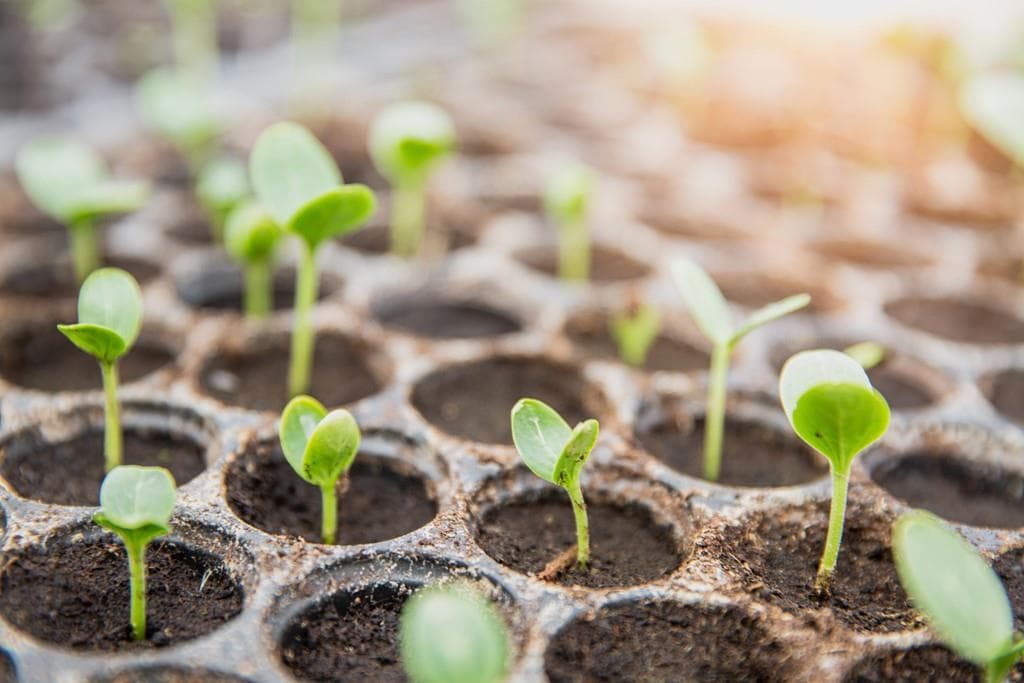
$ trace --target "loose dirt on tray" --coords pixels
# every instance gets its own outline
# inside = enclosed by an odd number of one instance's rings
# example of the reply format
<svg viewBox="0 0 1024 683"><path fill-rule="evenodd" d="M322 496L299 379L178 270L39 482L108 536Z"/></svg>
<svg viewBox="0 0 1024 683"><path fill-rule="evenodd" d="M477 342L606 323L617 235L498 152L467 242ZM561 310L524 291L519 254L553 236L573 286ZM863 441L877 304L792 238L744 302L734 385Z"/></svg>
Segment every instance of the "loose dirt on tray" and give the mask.
<svg viewBox="0 0 1024 683"><path fill-rule="evenodd" d="M855 663L843 678L843 683L873 683L884 680L888 683L919 683L923 681L941 681L945 683L982 683L982 670L968 661L962 659L946 648L936 645L926 645L903 650L884 651L866 656ZM1018 665L1011 674L1010 681L1021 681L1022 668Z"/></svg>
<svg viewBox="0 0 1024 683"><path fill-rule="evenodd" d="M217 672L155 666L130 670L108 677L95 678L89 679L91 683L247 683L246 679Z"/></svg>

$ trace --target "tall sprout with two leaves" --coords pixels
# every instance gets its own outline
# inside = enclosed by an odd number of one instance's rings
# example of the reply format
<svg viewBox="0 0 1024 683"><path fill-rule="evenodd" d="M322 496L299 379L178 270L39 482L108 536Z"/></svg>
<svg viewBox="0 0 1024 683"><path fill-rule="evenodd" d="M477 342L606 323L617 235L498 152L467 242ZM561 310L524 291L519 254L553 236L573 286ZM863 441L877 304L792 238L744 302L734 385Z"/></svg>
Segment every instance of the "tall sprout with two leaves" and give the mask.
<svg viewBox="0 0 1024 683"><path fill-rule="evenodd" d="M582 163L574 163L561 167L547 179L544 191L544 207L549 220L557 227L559 238L559 251L558 274L563 280L583 282L589 280L591 255L588 215L596 177L592 169Z"/></svg>
<svg viewBox="0 0 1024 683"><path fill-rule="evenodd" d="M288 388L291 397L308 391L314 348L311 310L317 298L318 282L316 259L317 251L326 240L354 231L367 221L375 209L375 194L362 184L343 184L341 173L330 154L308 129L292 122L281 122L268 127L257 140L251 154L249 166L252 185L260 202L285 231L299 237L303 245L297 276Z"/></svg>
<svg viewBox="0 0 1024 683"><path fill-rule="evenodd" d="M142 318L142 301L139 286L133 277L125 271L114 268L103 268L92 273L81 286L78 299L78 323L58 325L58 329L77 347L95 358L100 365L105 396L105 464L107 472L122 463L122 434L117 393L118 377L118 360L130 350L139 334Z"/></svg>
<svg viewBox="0 0 1024 683"><path fill-rule="evenodd" d="M817 570L816 589L826 591L836 565L843 531L850 469L856 456L883 436L889 425L890 411L885 399L871 384L864 370L858 362L842 352L831 350L814 350L797 353L788 360L781 371L779 389L782 406L795 433L829 461L833 490L825 547Z"/></svg>
<svg viewBox="0 0 1024 683"><path fill-rule="evenodd" d="M765 306L751 314L741 325L736 325L728 304L719 288L708 274L694 262L680 258L671 264L672 274L693 319L699 329L712 342L712 349L704 430L704 478L716 482L720 474L728 373L731 355L737 344L750 332L770 322L801 309L811 302L808 294L797 294Z"/></svg>
<svg viewBox="0 0 1024 683"><path fill-rule="evenodd" d="M76 281L80 283L100 265L99 244L96 226L99 220L112 214L132 211L140 207L148 196L149 188L145 182L114 179L100 157L88 146L68 139L52 138L33 140L19 151L15 163L17 176L26 194L41 211L60 222L68 229L72 259Z"/></svg>
<svg viewBox="0 0 1024 683"><path fill-rule="evenodd" d="M227 219L225 235L225 248L232 257L242 265L244 276L244 314L251 319L263 319L271 310L273 257L278 244L284 233L273 217L258 202L250 200L242 203L233 210Z"/></svg>
<svg viewBox="0 0 1024 683"><path fill-rule="evenodd" d="M571 428L555 410L537 399L525 398L517 402L511 412L511 425L514 444L520 456L529 469L540 478L564 489L569 496L574 513L577 537L577 565L582 569L588 565L590 554L590 539L587 512L580 482L582 469L595 445L599 431L599 422L594 419L589 419Z"/></svg>

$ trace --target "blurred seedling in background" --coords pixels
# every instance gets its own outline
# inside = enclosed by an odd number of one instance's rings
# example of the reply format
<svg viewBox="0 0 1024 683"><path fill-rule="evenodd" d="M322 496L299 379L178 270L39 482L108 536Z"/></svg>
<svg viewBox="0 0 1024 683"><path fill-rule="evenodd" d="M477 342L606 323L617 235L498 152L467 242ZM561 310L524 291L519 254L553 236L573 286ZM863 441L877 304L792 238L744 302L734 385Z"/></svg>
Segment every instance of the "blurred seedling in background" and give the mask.
<svg viewBox="0 0 1024 683"><path fill-rule="evenodd" d="M617 345L620 357L624 363L641 368L645 365L649 350L659 334L661 323L658 311L653 307L642 302L633 302L625 310L614 313L609 321L610 332Z"/></svg>
<svg viewBox="0 0 1024 683"><path fill-rule="evenodd" d="M146 635L146 573L145 556L147 547L152 540L169 532L169 521L176 499L175 481L169 471L159 467L119 466L110 471L105 477L100 490L100 509L93 517L94 522L118 535L124 544L128 558L130 574L130 620L133 636L136 641L144 640Z"/></svg>
<svg viewBox="0 0 1024 683"><path fill-rule="evenodd" d="M595 176L593 170L579 162L561 167L547 179L544 190L544 207L549 220L557 228L559 239L559 255L558 274L563 280L582 282L589 280L591 258L590 231L588 220L590 204L595 182Z"/></svg>
<svg viewBox="0 0 1024 683"><path fill-rule="evenodd" d="M527 11L526 0L459 0L458 5L463 21L478 45L486 49L494 49L509 42L511 38L521 31L525 23Z"/></svg>
<svg viewBox="0 0 1024 683"><path fill-rule="evenodd" d="M795 434L829 460L833 489L825 547L819 564L815 585L819 592L826 592L837 561L843 531L850 470L853 461L856 456L882 437L889 425L890 411L885 399L871 384L864 370L857 361L841 352L832 350L813 350L797 353L788 360L781 371L779 389L782 406Z"/></svg>
<svg viewBox="0 0 1024 683"><path fill-rule="evenodd" d="M1013 631L1013 615L1007 594L997 575L981 556L957 533L932 514L922 510L913 510L902 515L893 526L893 555L900 580L912 603L925 617L931 627L948 646L961 656L984 669L986 683L1002 683L1024 653L1024 641Z"/></svg>
<svg viewBox="0 0 1024 683"><path fill-rule="evenodd" d="M68 230L72 260L77 283L83 282L100 264L97 222L104 217L137 209L145 202L150 191L146 182L114 179L100 157L86 145L72 140L53 138L32 140L20 150L15 161L15 169L20 183L28 197L44 213L62 223Z"/></svg>
<svg viewBox="0 0 1024 683"><path fill-rule="evenodd" d="M136 103L146 125L176 147L185 159L190 175L196 178L205 165L213 160L217 140L223 125L213 87L206 80L189 73L166 68L157 68L146 74L136 85Z"/></svg>
<svg viewBox="0 0 1024 683"><path fill-rule="evenodd" d="M323 544L335 543L337 524L336 488L338 479L349 469L358 451L361 435L356 421L348 411L339 409L328 412L319 402L308 396L298 396L291 400L282 412L280 428L280 443L288 463L303 480L320 488L322 500L322 515L321 536Z"/></svg>
<svg viewBox="0 0 1024 683"><path fill-rule="evenodd" d="M274 256L278 244L284 233L273 217L257 201L249 200L238 205L228 216L225 234L225 247L229 254L242 265L244 276L244 314L251 319L264 319L271 310L272 294L272 272Z"/></svg>
<svg viewBox="0 0 1024 683"><path fill-rule="evenodd" d="M293 89L292 98L300 109L315 113L326 108L328 101L323 93L332 87L327 75L333 71L331 50L333 41L337 39L340 32L343 2L331 0L291 0L290 32L293 72Z"/></svg>
<svg viewBox="0 0 1024 683"><path fill-rule="evenodd" d="M712 344L712 349L704 429L704 477L710 481L717 481L720 472L725 413L728 372L731 355L736 346L747 334L764 325L807 306L811 302L808 294L797 294L765 306L752 313L743 323L737 326L725 298L711 277L698 264L686 259L678 259L672 263L671 269L676 284L696 325Z"/></svg>
<svg viewBox="0 0 1024 683"><path fill-rule="evenodd" d="M311 318L311 310L317 298L318 280L316 257L320 245L326 240L352 232L362 226L375 210L376 201L373 191L361 184L343 184L342 176L333 158L308 129L292 122L281 122L268 127L256 141L249 160L250 179L258 199L285 231L298 236L303 244L297 277L288 385L289 395L294 396L308 391L315 342Z"/></svg>
<svg viewBox="0 0 1024 683"><path fill-rule="evenodd" d="M220 243L224 238L224 232L228 216L249 195L250 190L246 165L240 160L230 157L217 157L200 169L195 188L197 198L207 214L214 240Z"/></svg>
<svg viewBox="0 0 1024 683"><path fill-rule="evenodd" d="M400 619L399 644L402 663L412 683L499 683L506 678L509 662L509 636L504 622L497 610L476 590L465 584L449 584L426 587L416 592L404 605Z"/></svg>
<svg viewBox="0 0 1024 683"><path fill-rule="evenodd" d="M864 370L871 370L884 362L886 355L886 350L884 346L878 342L868 341L852 344L842 351L856 360Z"/></svg>
<svg viewBox="0 0 1024 683"><path fill-rule="evenodd" d="M410 101L391 105L379 113L372 124L369 135L369 151L375 167L391 183L391 251L402 258L413 258L419 251L424 237L427 184L431 175L441 162L455 150L456 136L454 125L447 113L435 105L426 102Z"/></svg>
<svg viewBox="0 0 1024 683"><path fill-rule="evenodd" d="M195 79L204 79L214 77L218 71L219 54L217 38L217 13L215 0L164 0L172 21L172 29L176 67L178 72Z"/></svg>
<svg viewBox="0 0 1024 683"><path fill-rule="evenodd" d="M577 537L576 556L578 568L586 568L590 555L589 530L586 506L581 489L580 478L582 469L595 445L599 431L599 422L594 419L589 419L571 428L555 410L537 399L525 398L517 402L511 412L511 425L514 444L520 456L529 469L541 479L561 487L568 493L574 513Z"/></svg>
<svg viewBox="0 0 1024 683"><path fill-rule="evenodd" d="M142 320L142 299L138 284L130 274L117 268L103 268L92 273L81 286L78 299L78 322L74 324L63 324L56 326L73 344L95 358L100 365L105 396L105 467L108 472L122 463L122 434L117 393L119 359L130 351L139 334Z"/></svg>

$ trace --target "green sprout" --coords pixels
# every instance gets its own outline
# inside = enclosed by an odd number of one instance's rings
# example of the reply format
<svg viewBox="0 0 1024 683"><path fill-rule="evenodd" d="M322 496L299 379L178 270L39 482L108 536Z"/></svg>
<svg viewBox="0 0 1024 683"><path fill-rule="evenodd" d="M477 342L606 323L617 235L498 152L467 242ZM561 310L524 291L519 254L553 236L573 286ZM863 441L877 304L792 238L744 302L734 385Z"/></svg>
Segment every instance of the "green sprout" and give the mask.
<svg viewBox="0 0 1024 683"><path fill-rule="evenodd" d="M392 105L381 112L373 122L369 136L369 152L377 169L392 185L391 222L391 245L393 253L403 258L412 258L417 252L424 233L426 190L428 179L440 162L454 150L456 141L454 124L446 112L435 105L426 102L410 101Z"/></svg>
<svg viewBox="0 0 1024 683"><path fill-rule="evenodd" d="M1018 168L1024 168L1024 129L1021 125L1021 118L1024 114L1024 77L1018 74L997 72L980 75L969 79L960 91L960 107L967 121L989 142L1009 157Z"/></svg>
<svg viewBox="0 0 1024 683"><path fill-rule="evenodd" d="M1024 640L1014 633L1011 607L1005 590L997 575L979 554L957 533L932 514L922 510L913 510L902 514L893 527L893 554L900 581L915 607L924 614L930 625L943 641L961 656L984 669L986 683L1002 683L1024 652Z"/></svg>
<svg viewBox="0 0 1024 683"><path fill-rule="evenodd" d="M580 483L582 469L596 443L600 425L596 419L589 419L571 428L555 410L537 399L524 398L517 402L511 412L511 425L514 444L520 456L529 469L541 479L561 487L568 493L574 512L577 536L577 565L584 569L589 561L590 551L588 517Z"/></svg>
<svg viewBox="0 0 1024 683"><path fill-rule="evenodd" d="M109 472L104 479L100 491L100 509L93 517L94 522L118 535L124 544L128 556L130 573L130 620L134 639L140 641L146 638L146 576L145 555L147 546L152 540L169 532L169 521L176 499L175 481L170 472L162 467L119 466Z"/></svg>
<svg viewBox="0 0 1024 683"><path fill-rule="evenodd" d="M618 347L620 358L627 364L637 367L644 367L649 350L659 334L661 323L658 311L653 307L645 303L628 307L625 311L615 313L609 321L610 332Z"/></svg>
<svg viewBox="0 0 1024 683"><path fill-rule="evenodd" d="M865 370L869 370L879 365L885 360L886 353L886 349L881 343L870 341L866 341L853 344L844 349L843 352L856 360Z"/></svg>
<svg viewBox="0 0 1024 683"><path fill-rule="evenodd" d="M218 61L217 26L217 14L214 0L165 0L172 19L175 59L178 70L196 77L208 77L216 72Z"/></svg>
<svg viewBox="0 0 1024 683"><path fill-rule="evenodd" d="M885 399L871 384L863 368L852 357L835 350L811 350L797 353L786 362L780 374L779 390L782 406L795 433L830 462L833 491L826 542L817 572L816 587L819 592L827 590L838 556L843 530L850 469L855 457L880 438L889 427L890 411Z"/></svg>
<svg viewBox="0 0 1024 683"><path fill-rule="evenodd" d="M297 274L296 293L288 387L290 397L308 391L314 348L314 338L310 315L317 297L318 283L316 256L318 248L325 240L354 231L367 221L375 209L375 194L362 184L343 184L341 173L329 153L308 129L292 122L282 122L270 126L260 135L251 153L249 166L252 185L259 200L284 230L300 237L304 246Z"/></svg>
<svg viewBox="0 0 1024 683"><path fill-rule="evenodd" d="M105 396L105 467L108 472L122 463L122 435L117 394L118 376L117 360L129 351L137 338L141 327L142 313L141 293L137 282L128 272L115 268L103 268L92 273L81 286L78 299L78 323L57 325L58 329L77 347L97 359L100 365Z"/></svg>
<svg viewBox="0 0 1024 683"><path fill-rule="evenodd" d="M404 667L412 683L499 683L505 679L509 663L509 636L503 620L495 608L477 591L464 584L431 586L417 591L406 603L402 611L399 628L399 648Z"/></svg>
<svg viewBox="0 0 1024 683"><path fill-rule="evenodd" d="M544 192L544 207L549 220L556 225L559 235L559 276L566 281L585 281L589 279L591 253L588 220L589 209L595 181L594 171L583 164L575 163L562 167L547 179Z"/></svg>
<svg viewBox="0 0 1024 683"><path fill-rule="evenodd" d="M281 416L280 437L281 446L288 463L303 480L320 488L322 496L322 515L321 536L324 543L332 545L335 541L337 518L336 486L339 477L349 469L358 451L361 435L356 421L347 410L339 409L328 412L319 402L308 396L299 396L292 399L285 408Z"/></svg>
<svg viewBox="0 0 1024 683"><path fill-rule="evenodd" d="M230 157L218 157L202 167L196 180L196 196L208 215L213 238L220 243L223 239L223 234L228 215L248 196L250 191L246 165L240 160Z"/></svg>
<svg viewBox="0 0 1024 683"><path fill-rule="evenodd" d="M184 157L193 176L197 176L205 165L211 162L215 143L222 127L215 100L208 84L193 74L165 68L157 68L146 74L136 86L136 100L138 108L147 126L172 143Z"/></svg>
<svg viewBox="0 0 1024 683"><path fill-rule="evenodd" d="M708 274L697 264L686 259L678 259L671 264L672 274L696 325L712 344L712 349L704 430L704 477L710 481L717 481L720 472L725 413L727 378L731 354L738 343L750 332L770 322L801 309L810 303L810 297L807 293L794 295L764 306L753 313L740 325L736 325L723 294Z"/></svg>
<svg viewBox="0 0 1024 683"><path fill-rule="evenodd" d="M73 266L76 278L80 284L100 264L96 224L99 219L110 214L132 211L142 205L148 196L149 188L145 182L113 179L101 158L85 144L66 139L54 138L32 140L18 152L15 164L17 176L26 194L41 211L68 227Z"/></svg>
<svg viewBox="0 0 1024 683"><path fill-rule="evenodd" d="M284 233L272 216L257 201L249 200L238 205L228 216L225 235L225 247L229 254L242 265L245 279L244 308L246 316L252 319L265 318L271 309L272 277L272 262L277 245Z"/></svg>

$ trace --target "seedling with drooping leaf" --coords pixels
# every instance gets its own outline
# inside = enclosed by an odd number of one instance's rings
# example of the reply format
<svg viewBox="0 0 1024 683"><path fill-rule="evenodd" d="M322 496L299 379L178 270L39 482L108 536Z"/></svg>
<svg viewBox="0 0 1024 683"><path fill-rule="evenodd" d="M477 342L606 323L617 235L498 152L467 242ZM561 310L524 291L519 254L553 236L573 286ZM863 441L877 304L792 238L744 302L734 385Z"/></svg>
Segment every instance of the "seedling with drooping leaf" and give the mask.
<svg viewBox="0 0 1024 683"><path fill-rule="evenodd" d="M588 214L596 177L592 169L582 163L573 163L561 167L547 179L544 191L544 207L549 220L557 227L559 238L559 277L567 281L585 281L589 279L591 254Z"/></svg>
<svg viewBox="0 0 1024 683"><path fill-rule="evenodd" d="M228 216L225 235L225 247L229 254L242 265L245 281L244 310L247 318L258 319L265 318L271 308L273 258L277 245L284 233L273 217L257 201L249 200L238 205Z"/></svg>
<svg viewBox="0 0 1024 683"><path fill-rule="evenodd" d="M247 169L243 162L232 157L217 157L203 167L197 176L195 190L197 198L207 214L214 240L221 243L228 215L250 194Z"/></svg>
<svg viewBox="0 0 1024 683"><path fill-rule="evenodd" d="M211 162L214 155L215 142L221 131L222 125L217 103L209 83L193 74L165 68L157 68L146 74L136 85L136 100L138 108L147 126L152 129L175 146L186 160L190 174L195 178L206 164Z"/></svg>
<svg viewBox="0 0 1024 683"><path fill-rule="evenodd" d="M169 471L161 467L117 466L106 475L100 489L100 509L93 517L94 522L118 535L124 544L128 556L130 573L130 621L134 639L138 641L146 639L146 576L145 555L147 546L152 540L169 532L169 521L176 499L175 481Z"/></svg>
<svg viewBox="0 0 1024 683"><path fill-rule="evenodd" d="M438 106L425 102L409 101L391 105L378 114L372 125L369 136L369 149L375 168L391 183L391 251L402 258L412 258L418 251L424 234L427 184L431 174L443 159L455 151L456 137L454 124L446 112Z"/></svg>
<svg viewBox="0 0 1024 683"><path fill-rule="evenodd" d="M865 370L870 370L880 364L885 360L886 350L884 346L878 342L868 341L853 344L844 349L843 352L855 359Z"/></svg>
<svg viewBox="0 0 1024 683"><path fill-rule="evenodd" d="M400 619L399 644L402 663L412 683L501 683L507 675L510 647L507 629L501 616L488 600L468 584L433 585L417 591L404 605Z"/></svg>
<svg viewBox="0 0 1024 683"><path fill-rule="evenodd" d="M588 419L571 428L555 410L537 399L523 398L516 403L511 412L511 425L514 444L520 456L529 469L541 479L561 487L568 493L574 513L577 536L577 565L584 569L589 561L590 551L588 518L580 482L580 476L584 465L595 445L599 430L599 422L594 419Z"/></svg>
<svg viewBox="0 0 1024 683"><path fill-rule="evenodd" d="M829 460L833 489L826 543L817 572L816 589L826 591L837 561L843 530L850 469L855 457L883 436L889 425L890 411L885 399L871 384L864 369L853 358L839 351L821 349L796 353L786 362L780 374L779 390L782 406L795 434Z"/></svg>
<svg viewBox="0 0 1024 683"><path fill-rule="evenodd" d="M56 326L75 346L96 358L100 365L105 396L105 467L108 472L122 463L122 430L119 417L119 404L117 396L118 374L117 361L130 350L138 336L142 320L142 300L138 283L128 272L115 268L103 268L92 273L81 286L78 299L78 322L74 324L63 324Z"/></svg>
<svg viewBox="0 0 1024 683"><path fill-rule="evenodd" d="M347 410L337 409L329 412L318 401L308 396L298 396L291 400L282 412L280 428L280 442L286 459L294 470L303 480L320 488L322 496L322 542L332 545L335 541L337 521L336 485L339 477L349 469L358 451L361 435L356 421Z"/></svg>
<svg viewBox="0 0 1024 683"><path fill-rule="evenodd" d="M932 514L922 510L913 510L902 514L893 526L893 555L900 581L914 606L923 614L932 628L946 644L961 656L984 669L986 683L1002 683L1024 652L1024 640L1014 633L1012 610L1005 590L998 576L981 556L957 533Z"/></svg>
<svg viewBox="0 0 1024 683"><path fill-rule="evenodd" d="M218 63L217 25L217 14L214 0L164 0L171 16L176 66L179 71L197 79L208 78L216 74Z"/></svg>
<svg viewBox="0 0 1024 683"><path fill-rule="evenodd" d="M318 282L316 259L317 250L324 241L356 230L367 221L375 209L376 200L373 191L361 184L343 184L341 173L330 154L308 129L292 122L282 122L269 126L259 137L251 153L249 166L252 185L259 200L284 230L300 237L304 247L298 269L288 386L290 396L301 394L308 390L315 342L310 317L312 307L317 298Z"/></svg>
<svg viewBox="0 0 1024 683"><path fill-rule="evenodd" d="M661 325L660 317L657 310L648 304L638 303L629 306L626 310L614 313L609 322L610 332L618 347L620 357L625 363L638 367L644 367L651 346L657 338Z"/></svg>
<svg viewBox="0 0 1024 683"><path fill-rule="evenodd" d="M100 157L88 146L68 139L50 138L32 140L18 152L15 167L18 178L26 194L41 211L63 224L68 229L72 259L76 280L80 283L99 266L99 249L96 225L98 220L111 214L126 212L139 208L148 197L149 189L145 182L114 179Z"/></svg>
<svg viewBox="0 0 1024 683"><path fill-rule="evenodd" d="M808 294L797 294L767 305L755 311L741 324L737 326L723 294L709 275L698 264L686 259L678 259L672 263L671 268L675 282L683 297L691 316L699 329L712 342L712 349L704 429L704 477L711 481L717 481L720 472L728 371L731 355L736 346L747 334L764 325L807 306L811 302Z"/></svg>

